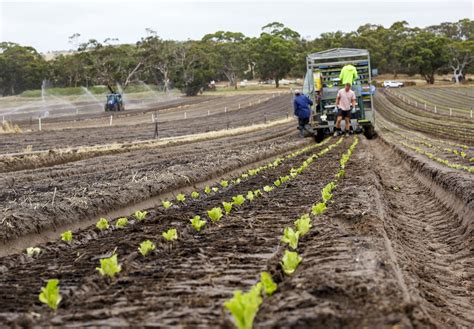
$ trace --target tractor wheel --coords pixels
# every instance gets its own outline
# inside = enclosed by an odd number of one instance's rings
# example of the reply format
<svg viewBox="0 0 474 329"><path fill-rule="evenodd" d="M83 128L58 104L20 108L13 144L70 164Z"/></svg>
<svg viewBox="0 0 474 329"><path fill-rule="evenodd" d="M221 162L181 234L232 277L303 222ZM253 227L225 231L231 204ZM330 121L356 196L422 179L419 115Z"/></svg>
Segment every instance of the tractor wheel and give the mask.
<svg viewBox="0 0 474 329"><path fill-rule="evenodd" d="M364 134L367 139L372 139L376 137L376 134L374 126L371 125L369 126L364 127Z"/></svg>
<svg viewBox="0 0 474 329"><path fill-rule="evenodd" d="M115 112L119 110L118 105L119 104L115 104L113 108L113 112L114 110Z"/></svg>
<svg viewBox="0 0 474 329"><path fill-rule="evenodd" d="M316 143L319 143L323 141L325 136L324 133L324 129L320 128L318 129L316 129L314 135L314 139Z"/></svg>

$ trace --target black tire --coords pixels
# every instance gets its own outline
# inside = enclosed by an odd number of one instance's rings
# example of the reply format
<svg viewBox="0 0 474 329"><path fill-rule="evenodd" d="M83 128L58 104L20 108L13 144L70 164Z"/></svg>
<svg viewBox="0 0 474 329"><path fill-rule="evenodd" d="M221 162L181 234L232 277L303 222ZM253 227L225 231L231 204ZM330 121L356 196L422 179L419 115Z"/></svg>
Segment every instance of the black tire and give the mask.
<svg viewBox="0 0 474 329"><path fill-rule="evenodd" d="M115 112L119 110L118 104L115 104L113 108L113 112L114 110Z"/></svg>
<svg viewBox="0 0 474 329"><path fill-rule="evenodd" d="M376 137L376 134L374 126L371 125L369 126L364 127L364 134L367 139L372 139Z"/></svg>
<svg viewBox="0 0 474 329"><path fill-rule="evenodd" d="M324 130L325 129L320 128L318 129L316 129L314 135L314 139L316 143L319 143L323 141L325 137Z"/></svg>

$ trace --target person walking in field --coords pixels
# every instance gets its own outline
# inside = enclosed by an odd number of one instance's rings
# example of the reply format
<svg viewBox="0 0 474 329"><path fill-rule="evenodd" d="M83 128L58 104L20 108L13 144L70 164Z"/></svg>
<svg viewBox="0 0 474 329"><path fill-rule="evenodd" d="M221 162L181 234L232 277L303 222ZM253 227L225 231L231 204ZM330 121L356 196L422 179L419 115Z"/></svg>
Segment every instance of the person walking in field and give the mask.
<svg viewBox="0 0 474 329"><path fill-rule="evenodd" d="M305 129L311 132L310 127L306 127L309 123L311 112L310 106L313 105L312 100L298 90L295 90L295 96L293 102L294 109L294 113L298 118L298 130L300 130L300 136L305 138Z"/></svg>
<svg viewBox="0 0 474 329"><path fill-rule="evenodd" d="M346 134L350 134L350 118L352 109L356 107L356 97L354 91L351 90L352 83L346 83L344 88L339 90L336 99L336 108L338 109L338 113L336 121L336 127L335 131L334 136L337 136L341 134L341 122L344 117L345 123L345 128Z"/></svg>

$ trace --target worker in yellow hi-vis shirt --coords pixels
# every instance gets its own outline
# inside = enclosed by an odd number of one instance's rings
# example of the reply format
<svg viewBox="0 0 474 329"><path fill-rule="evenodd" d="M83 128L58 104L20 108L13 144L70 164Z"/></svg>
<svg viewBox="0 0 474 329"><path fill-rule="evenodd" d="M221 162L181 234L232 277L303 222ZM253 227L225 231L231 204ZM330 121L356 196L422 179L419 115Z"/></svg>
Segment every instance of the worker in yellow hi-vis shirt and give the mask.
<svg viewBox="0 0 474 329"><path fill-rule="evenodd" d="M341 81L341 85L345 85L348 83L352 85L357 78L358 80L358 75L357 70L353 65L349 64L343 67L340 73L339 77Z"/></svg>

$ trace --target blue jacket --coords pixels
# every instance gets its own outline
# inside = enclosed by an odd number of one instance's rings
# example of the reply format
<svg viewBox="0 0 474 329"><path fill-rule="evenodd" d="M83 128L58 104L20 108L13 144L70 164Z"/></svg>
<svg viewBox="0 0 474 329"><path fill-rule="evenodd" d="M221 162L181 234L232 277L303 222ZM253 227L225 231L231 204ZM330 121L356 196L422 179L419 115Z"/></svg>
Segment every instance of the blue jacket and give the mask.
<svg viewBox="0 0 474 329"><path fill-rule="evenodd" d="M300 95L295 97L293 103L294 109L294 113L297 117L301 119L305 119L310 118L311 112L310 107L308 106L313 105L313 103L306 95L302 94Z"/></svg>

